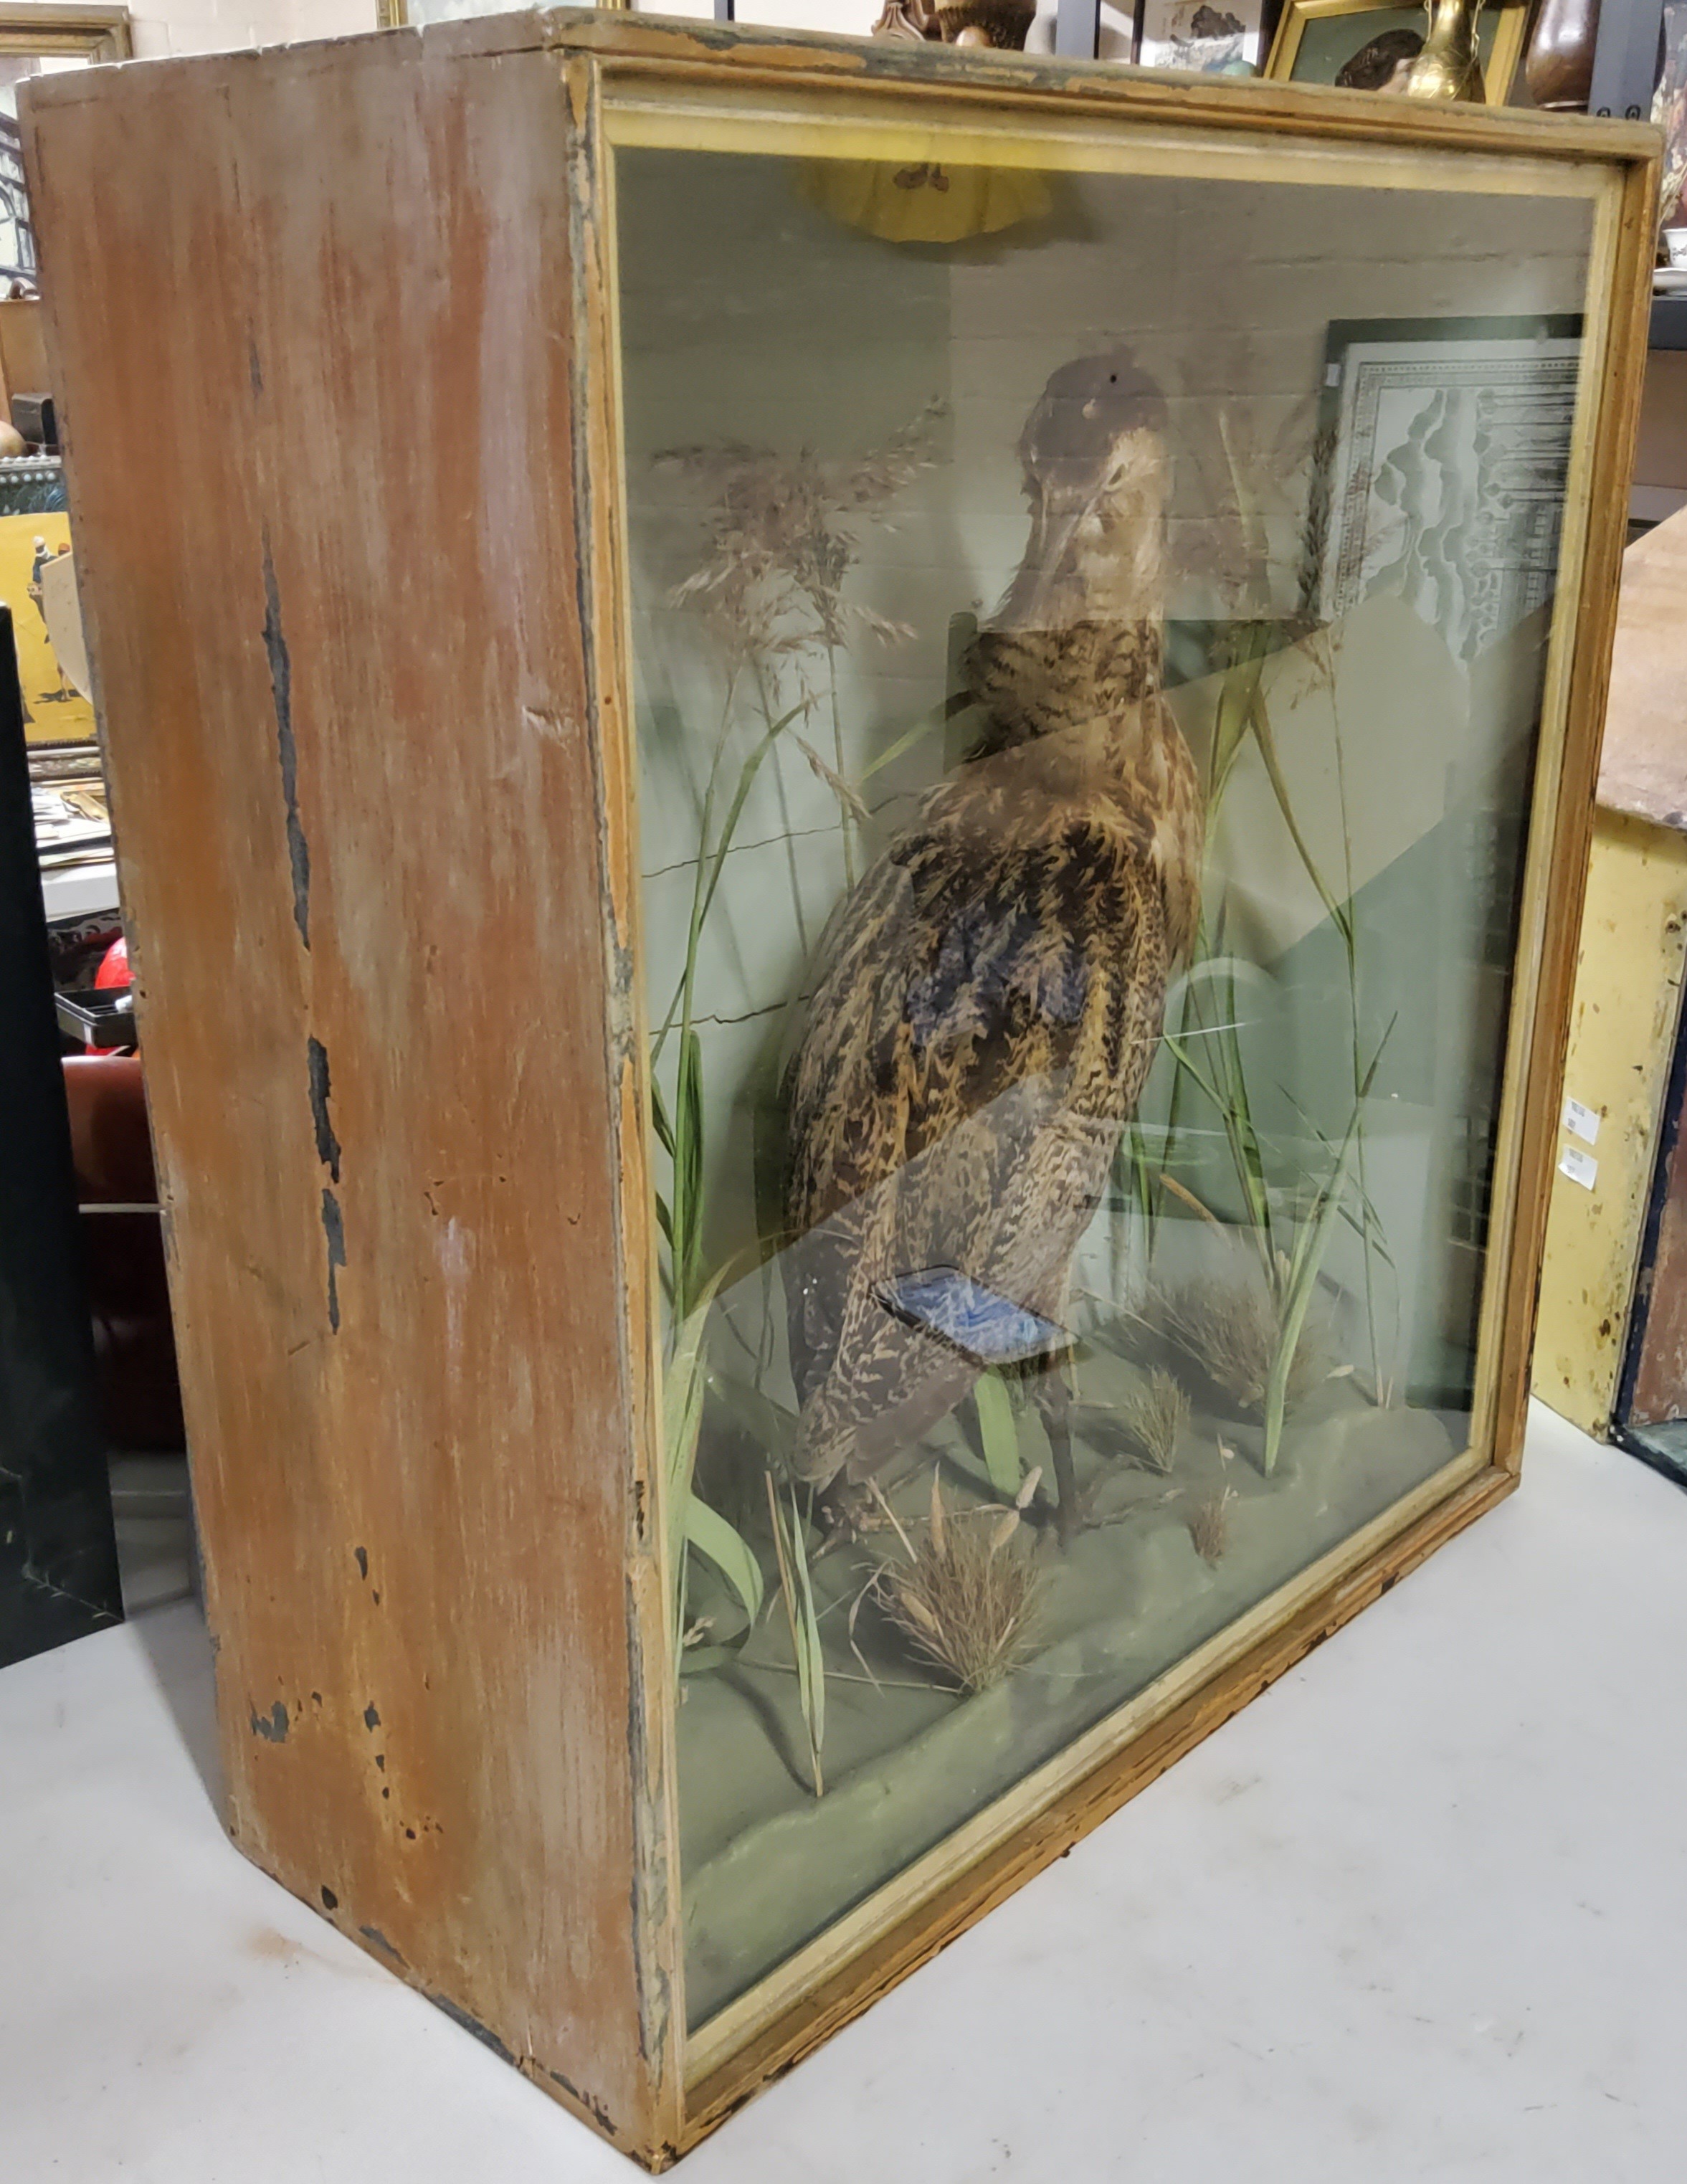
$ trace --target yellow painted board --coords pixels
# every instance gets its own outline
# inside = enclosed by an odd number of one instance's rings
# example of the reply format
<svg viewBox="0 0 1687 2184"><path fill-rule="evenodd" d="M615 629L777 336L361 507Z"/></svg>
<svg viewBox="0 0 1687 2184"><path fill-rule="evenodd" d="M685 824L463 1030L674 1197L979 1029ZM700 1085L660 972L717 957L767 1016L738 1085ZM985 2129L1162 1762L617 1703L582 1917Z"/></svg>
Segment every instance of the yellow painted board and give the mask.
<svg viewBox="0 0 1687 2184"><path fill-rule="evenodd" d="M1599 1438L1609 1438L1665 1091L1679 1013L1684 955L1687 950L1687 837L1640 819L1601 809L1596 816L1565 1074L1565 1097L1544 1256L1533 1379L1534 1393L1564 1417ZM1597 1120L1567 1123L1572 1100Z"/></svg>
<svg viewBox="0 0 1687 2184"><path fill-rule="evenodd" d="M92 704L61 674L42 610L42 569L48 558L70 552L70 525L68 515L61 512L0 515L0 599L11 607L24 705L26 738L30 743L91 740L96 733Z"/></svg>

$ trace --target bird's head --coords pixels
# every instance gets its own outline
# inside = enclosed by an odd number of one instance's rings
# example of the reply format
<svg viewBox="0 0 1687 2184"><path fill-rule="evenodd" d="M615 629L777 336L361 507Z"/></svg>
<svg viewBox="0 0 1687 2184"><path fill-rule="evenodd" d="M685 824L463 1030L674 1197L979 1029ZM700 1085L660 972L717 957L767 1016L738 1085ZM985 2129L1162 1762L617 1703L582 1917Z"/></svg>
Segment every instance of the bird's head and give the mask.
<svg viewBox="0 0 1687 2184"><path fill-rule="evenodd" d="M1068 363L1052 374L1027 421L1018 445L1031 510L1031 531L1021 567L1004 603L1001 619L1011 627L1059 627L1081 617L1157 616L1161 610L1164 519L1168 482L1166 404L1160 390L1127 351L1121 349Z"/></svg>

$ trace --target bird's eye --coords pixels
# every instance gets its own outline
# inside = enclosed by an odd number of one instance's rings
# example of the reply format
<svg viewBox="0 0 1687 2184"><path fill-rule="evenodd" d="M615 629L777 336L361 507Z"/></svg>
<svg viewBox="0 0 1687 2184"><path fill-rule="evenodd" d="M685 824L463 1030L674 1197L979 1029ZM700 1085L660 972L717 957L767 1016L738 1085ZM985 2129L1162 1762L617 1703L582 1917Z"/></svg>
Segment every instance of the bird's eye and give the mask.
<svg viewBox="0 0 1687 2184"><path fill-rule="evenodd" d="M1116 373L1110 374L1109 380L1109 384L1116 384L1117 381L1117 376Z"/></svg>

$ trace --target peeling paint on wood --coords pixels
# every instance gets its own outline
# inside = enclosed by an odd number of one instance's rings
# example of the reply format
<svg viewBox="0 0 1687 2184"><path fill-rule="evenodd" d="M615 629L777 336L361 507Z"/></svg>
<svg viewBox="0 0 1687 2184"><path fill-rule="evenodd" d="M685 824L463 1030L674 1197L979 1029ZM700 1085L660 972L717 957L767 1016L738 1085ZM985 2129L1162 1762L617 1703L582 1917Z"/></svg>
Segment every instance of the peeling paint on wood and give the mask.
<svg viewBox="0 0 1687 2184"><path fill-rule="evenodd" d="M309 1096L318 1158L329 1170L331 1181L337 1185L340 1181L341 1146L333 1128L329 1111L331 1087L328 1055L321 1042L313 1034L308 1040L307 1064Z"/></svg>
<svg viewBox="0 0 1687 2184"><path fill-rule="evenodd" d="M285 810L286 841L292 881L294 919L303 946L309 948L310 859L298 807L297 746L292 720L291 658L281 627L279 593L267 531L263 547L263 569L265 609L263 633L270 673Z"/></svg>
<svg viewBox="0 0 1687 2184"><path fill-rule="evenodd" d="M517 2060L513 2051L486 2025L447 1997L438 1992L428 1996L439 2009L461 2028L508 2064Z"/></svg>
<svg viewBox="0 0 1687 2184"><path fill-rule="evenodd" d="M331 1329L337 1334L341 1323L337 1273L347 1265L343 1217L339 1201L334 1190L324 1186L321 1194L321 1220L327 1252L327 1310Z"/></svg>
<svg viewBox="0 0 1687 2184"><path fill-rule="evenodd" d="M604 2136L612 2139L617 2135L614 2121L601 2101L589 2092L583 2092L574 2085L560 2072L552 2070L544 2075L590 2114Z"/></svg>
<svg viewBox="0 0 1687 2184"><path fill-rule="evenodd" d="M277 1700L267 1715L260 1714L255 1708L249 1710L249 1723L252 1734L263 1741L276 1744L285 1743L289 1734L290 1720L287 1708L283 1702Z"/></svg>

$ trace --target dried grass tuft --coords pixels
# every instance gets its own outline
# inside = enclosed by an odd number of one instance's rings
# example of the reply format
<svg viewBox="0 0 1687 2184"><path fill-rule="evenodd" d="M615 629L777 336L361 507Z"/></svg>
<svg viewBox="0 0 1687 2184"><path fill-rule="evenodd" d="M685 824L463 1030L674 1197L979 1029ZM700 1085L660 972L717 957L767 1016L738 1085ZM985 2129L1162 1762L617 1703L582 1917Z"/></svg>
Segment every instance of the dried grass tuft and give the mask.
<svg viewBox="0 0 1687 2184"><path fill-rule="evenodd" d="M793 457L741 443L677 448L657 455L656 464L694 479L710 493L702 551L692 572L673 590L671 603L704 610L734 664L771 663L816 643L842 648L852 627L888 640L907 637L907 628L843 597L844 582L859 550L855 521L877 515L935 460L931 440L944 405L933 402L877 449L851 462L824 462L805 449Z"/></svg>
<svg viewBox="0 0 1687 2184"><path fill-rule="evenodd" d="M1259 1273L1240 1271L1153 1291L1144 1316L1204 1379L1246 1411L1262 1410L1283 1330L1280 1306ZM1330 1362L1327 1326L1307 1315L1287 1376L1287 1407L1294 1408L1329 1374Z"/></svg>
<svg viewBox="0 0 1687 2184"><path fill-rule="evenodd" d="M1023 1545L1017 1510L982 1509L960 1513L946 1509L935 1473L930 1523L922 1539L908 1544L910 1561L886 1565L878 1577L879 1593L888 1615L925 1658L952 1678L959 1690L975 1695L999 1682L1023 1658L1031 1641L1041 1575Z"/></svg>
<svg viewBox="0 0 1687 2184"><path fill-rule="evenodd" d="M1171 1472L1179 1441L1189 1418L1190 1399L1176 1375L1157 1366L1146 1373L1133 1375L1118 1405L1120 1422L1135 1445L1144 1467L1162 1476Z"/></svg>
<svg viewBox="0 0 1687 2184"><path fill-rule="evenodd" d="M1189 1531L1196 1551L1209 1565L1216 1565L1224 1552L1228 1541L1230 1511L1236 1498L1235 1489L1227 1483L1211 1488L1193 1508L1189 1519Z"/></svg>

